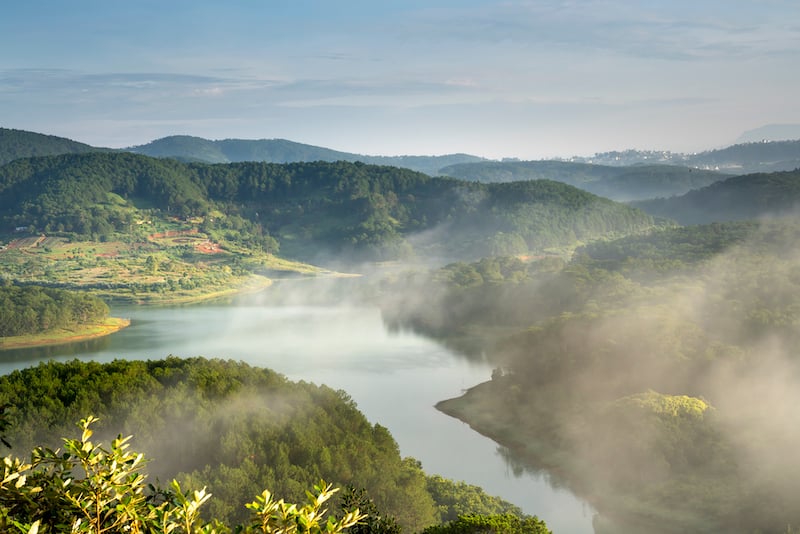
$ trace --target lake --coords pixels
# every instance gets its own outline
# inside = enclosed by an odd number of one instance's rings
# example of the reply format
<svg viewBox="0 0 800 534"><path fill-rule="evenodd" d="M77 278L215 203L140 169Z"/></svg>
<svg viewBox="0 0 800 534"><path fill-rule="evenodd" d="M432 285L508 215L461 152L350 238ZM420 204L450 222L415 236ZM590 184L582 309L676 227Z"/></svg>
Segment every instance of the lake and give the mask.
<svg viewBox="0 0 800 534"><path fill-rule="evenodd" d="M386 426L398 442L402 455L420 459L426 472L476 485L519 506L526 513L539 515L556 534L592 533L592 508L565 489L551 487L546 473L534 474L513 469L496 443L433 408L438 401L460 395L467 388L490 379L492 368L487 362L467 358L427 338L413 332L387 328L377 307L291 303L271 304L252 297L243 301L175 307L114 307L111 315L131 318L131 327L105 338L64 346L0 352L0 373L34 365L40 360L77 358L105 362L115 359L159 359L169 355L214 357L238 360L275 370L295 381L302 380L345 390L371 422Z"/></svg>

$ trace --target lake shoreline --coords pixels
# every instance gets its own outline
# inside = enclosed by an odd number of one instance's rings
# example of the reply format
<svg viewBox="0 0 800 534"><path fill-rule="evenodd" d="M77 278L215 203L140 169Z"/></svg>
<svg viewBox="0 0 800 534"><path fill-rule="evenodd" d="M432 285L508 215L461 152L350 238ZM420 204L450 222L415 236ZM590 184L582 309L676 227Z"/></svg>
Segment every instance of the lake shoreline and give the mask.
<svg viewBox="0 0 800 534"><path fill-rule="evenodd" d="M0 339L0 351L16 349L68 344L103 337L117 332L131 325L131 319L110 317L101 322L82 326L74 330L62 330L32 335L4 337Z"/></svg>
<svg viewBox="0 0 800 534"><path fill-rule="evenodd" d="M558 486L566 486L569 490L593 509L595 522L600 519L600 513L597 496L587 495L589 492L585 490L581 491L580 484L565 471L563 461L558 450L545 439L532 440L530 436L519 434L517 427L497 417L498 409L498 400L494 392L495 384L490 380L468 388L461 396L440 401L434 405L437 410L466 424L476 432L490 439L524 459L525 463L537 471L544 471L555 480Z"/></svg>
<svg viewBox="0 0 800 534"><path fill-rule="evenodd" d="M461 396L440 401L434 405L437 410L466 424L475 431L514 453L528 466L548 473L558 486L566 487L570 492L581 499L593 509L593 527L596 534L632 534L652 529L653 520L664 521L663 517L649 515L625 502L592 489L588 481L580 477L581 468L568 455L549 440L546 433L525 433L509 419L498 417L507 407L497 395L496 390L499 386L490 380L476 385L466 390ZM682 525L686 528L680 531L700 531L698 519L688 517ZM672 530L654 532L678 532Z"/></svg>

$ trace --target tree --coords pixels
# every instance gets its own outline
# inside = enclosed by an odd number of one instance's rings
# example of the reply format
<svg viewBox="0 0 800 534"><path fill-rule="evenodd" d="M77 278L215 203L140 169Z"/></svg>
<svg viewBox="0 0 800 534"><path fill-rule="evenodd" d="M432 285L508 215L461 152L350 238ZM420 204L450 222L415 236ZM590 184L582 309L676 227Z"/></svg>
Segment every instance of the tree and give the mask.
<svg viewBox="0 0 800 534"><path fill-rule="evenodd" d="M402 529L394 517L382 515L373 501L369 496L366 490L362 488L357 489L348 485L344 490L341 496L340 503L341 509L345 511L361 510L365 513L367 517L349 529L350 534L400 534Z"/></svg>

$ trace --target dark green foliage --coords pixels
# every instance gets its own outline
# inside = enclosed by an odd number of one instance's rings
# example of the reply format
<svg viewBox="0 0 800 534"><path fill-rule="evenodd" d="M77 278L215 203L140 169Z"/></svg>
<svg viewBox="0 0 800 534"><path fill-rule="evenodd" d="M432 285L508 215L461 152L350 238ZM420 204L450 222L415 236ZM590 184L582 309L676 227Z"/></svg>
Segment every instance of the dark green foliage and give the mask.
<svg viewBox="0 0 800 534"><path fill-rule="evenodd" d="M471 514L460 516L456 519L443 525L433 526L424 530L422 534L552 534L544 522L535 517L520 517L512 514L486 515Z"/></svg>
<svg viewBox="0 0 800 534"><path fill-rule="evenodd" d="M0 286L0 337L34 334L54 329L66 329L101 320L108 316L109 308L101 299L90 295L58 289L33 286L20 287L14 286Z"/></svg>
<svg viewBox="0 0 800 534"><path fill-rule="evenodd" d="M462 516L470 514L485 515L511 515L519 517L523 517L522 509L486 495L480 487L461 482L455 482L437 475L428 477L427 487L439 509L439 522L444 523L455 520Z"/></svg>
<svg viewBox="0 0 800 534"><path fill-rule="evenodd" d="M124 199L145 198L148 204L175 215L201 215L207 212L209 204L202 189L187 176L184 165L168 160L160 160L124 153L69 155L21 160L10 163L0 169L0 216L8 227L31 227L40 232L64 232L88 236L128 230L132 222L130 214L119 210L109 201L109 193L115 193Z"/></svg>
<svg viewBox="0 0 800 534"><path fill-rule="evenodd" d="M342 492L340 496L340 508L345 512L357 510L368 516L347 531L351 534L399 534L403 531L395 518L386 516L380 512L374 502L368 495L365 489L357 489L351 486L347 486Z"/></svg>
<svg viewBox="0 0 800 534"><path fill-rule="evenodd" d="M337 490L323 480L306 494L305 503L294 504L277 499L266 489L251 502L241 505L250 511L247 522L231 528L216 519L206 522L200 516L200 507L212 497L205 488L184 491L174 478L167 489L146 482L144 455L130 450L131 436L119 436L107 446L92 441L94 417L89 416L81 421L81 436L77 439L63 438L63 450L38 447L32 450L29 464L10 455L3 459L0 487L0 531L7 532L54 534L64 532L96 534L122 532L165 534L175 532L213 534L254 534L337 534L365 518L358 510L345 513L340 519L328 514L325 504Z"/></svg>
<svg viewBox="0 0 800 534"><path fill-rule="evenodd" d="M8 437L16 449L25 450L35 444L57 446L57 436L69 434L69 422L79 413L95 413L100 419L96 429L100 436L135 434L135 446L155 460L147 467L152 476L165 481L176 476L183 487L200 488L206 485L215 498L208 504L208 516L239 522L246 518L240 504L267 487L288 500L304 500L305 490L323 477L339 485L347 484L365 488L380 510L395 517L402 526L418 530L437 521L434 502L426 487L426 479L417 462L401 459L395 441L384 427L370 424L345 393L304 383L294 384L274 372L237 363L216 360L167 358L159 361L116 361L106 364L87 362L48 363L0 377L0 402L14 405Z"/></svg>
<svg viewBox="0 0 800 534"><path fill-rule="evenodd" d="M39 232L62 232L95 238L131 231L134 221L155 216L202 217L201 230L219 240L276 252L278 237L285 253L312 259L323 253L346 256L351 260L399 258L413 254L460 258L515 254L551 247L573 246L575 242L641 231L653 225L652 218L639 211L557 182L537 181L488 185L428 176L405 169L356 163L240 163L221 165L187 164L126 153L113 153L19 160L0 168L0 219L7 228L24 227ZM214 209L226 216L214 217Z"/></svg>
<svg viewBox="0 0 800 534"><path fill-rule="evenodd" d="M94 147L64 138L14 129L0 128L0 166L16 159L74 153L96 152L106 150Z"/></svg>
<svg viewBox="0 0 800 534"><path fill-rule="evenodd" d="M800 170L766 174L753 174L734 177L688 193L680 197L664 198L631 203L635 206L656 216L673 219L683 224L703 224L784 215L795 209L800 199Z"/></svg>

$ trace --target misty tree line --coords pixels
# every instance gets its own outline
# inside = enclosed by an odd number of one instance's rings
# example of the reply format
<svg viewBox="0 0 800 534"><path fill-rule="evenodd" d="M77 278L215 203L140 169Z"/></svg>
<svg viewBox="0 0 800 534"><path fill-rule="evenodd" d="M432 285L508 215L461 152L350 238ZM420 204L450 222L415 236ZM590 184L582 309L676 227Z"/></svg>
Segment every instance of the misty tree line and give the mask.
<svg viewBox="0 0 800 534"><path fill-rule="evenodd" d="M800 341L800 264L796 255L800 224L795 217L758 222L740 222L684 228L670 228L644 235L590 245L578 250L571 261L545 257L526 263L516 258L491 258L472 263L455 263L431 273L404 273L383 286L388 315L395 323L411 325L462 350L488 354L498 367L491 381L466 397L482 403L479 413L449 402L450 410L486 433L507 437L508 445L530 464L550 466L563 482L582 491L604 516L648 526L650 531L735 532L785 532L787 525L800 525L794 496L800 489L800 468L790 450L800 437L794 424L798 419L800 362L795 349ZM600 532L627 531L618 524Z"/></svg>

